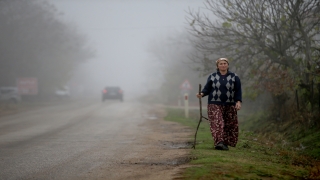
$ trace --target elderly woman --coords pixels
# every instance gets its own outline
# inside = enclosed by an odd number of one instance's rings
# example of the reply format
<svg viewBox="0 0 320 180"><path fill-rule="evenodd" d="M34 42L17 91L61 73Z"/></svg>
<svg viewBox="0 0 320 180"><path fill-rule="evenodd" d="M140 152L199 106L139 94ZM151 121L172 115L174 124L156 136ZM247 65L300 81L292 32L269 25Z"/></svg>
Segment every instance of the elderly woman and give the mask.
<svg viewBox="0 0 320 180"><path fill-rule="evenodd" d="M214 141L215 149L220 150L229 150L228 146L235 147L237 143L238 139L238 124L237 111L241 109L242 97L241 83L239 77L234 73L229 70L229 62L227 58L219 58L216 62L217 71L209 75L206 84L200 94L198 92L197 97L201 98L208 95L208 106L207 104L208 118L209 120L211 133Z"/></svg>

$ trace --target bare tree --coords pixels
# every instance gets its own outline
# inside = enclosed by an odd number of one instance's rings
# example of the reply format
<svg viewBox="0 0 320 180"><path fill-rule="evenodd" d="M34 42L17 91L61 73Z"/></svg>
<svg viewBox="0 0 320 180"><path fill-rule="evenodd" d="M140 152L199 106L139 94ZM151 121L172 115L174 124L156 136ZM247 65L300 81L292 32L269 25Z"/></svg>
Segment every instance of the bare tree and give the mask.
<svg viewBox="0 0 320 180"><path fill-rule="evenodd" d="M298 0L250 0L246 1L240 0L205 0L205 6L209 14L202 12L189 10L187 19L190 24L190 33L199 39L195 44L198 50L213 59L226 56L231 59L232 63L236 65L237 70L243 78L249 80L250 86L262 91L267 90L272 93L275 101L276 108L280 114L281 107L286 101L291 93L300 85L305 84L308 91L311 91L310 85L315 81L320 80L310 74L316 75L315 66L319 58L315 56L316 50L319 46L319 38L315 37L320 34L319 27L320 23L319 10L319 4L318 0L310 0L306 1ZM306 103L313 101L310 95ZM201 59L194 59L194 61L204 61Z"/></svg>
<svg viewBox="0 0 320 180"><path fill-rule="evenodd" d="M150 42L148 50L155 58L150 63L150 74L149 76L151 81L147 84L151 84L153 88L157 90L156 94L153 97L157 96L159 100L169 103L177 103L179 99L182 100L185 93L189 93L190 97L189 100L194 101L198 99L192 94L196 94L198 84L205 82L205 79L200 78L194 70L193 70L188 57L189 53L195 51L189 39L190 34L184 33L176 33L168 37L162 38L160 39L158 38ZM184 91L179 87L186 79L190 82L194 89Z"/></svg>

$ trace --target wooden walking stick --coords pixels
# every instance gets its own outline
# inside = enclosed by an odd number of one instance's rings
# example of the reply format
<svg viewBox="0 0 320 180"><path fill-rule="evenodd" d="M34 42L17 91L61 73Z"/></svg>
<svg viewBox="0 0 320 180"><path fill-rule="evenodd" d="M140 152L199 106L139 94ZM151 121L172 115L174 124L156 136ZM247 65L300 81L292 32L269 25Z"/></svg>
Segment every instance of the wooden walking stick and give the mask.
<svg viewBox="0 0 320 180"><path fill-rule="evenodd" d="M200 98L199 99L200 113L200 117L197 127L195 134L194 143L192 147L194 149L195 149L196 141L197 132L199 127L203 117L204 118L207 120L209 120L207 118L202 115L202 100L201 102L202 97ZM199 84L199 94L201 94L201 84Z"/></svg>

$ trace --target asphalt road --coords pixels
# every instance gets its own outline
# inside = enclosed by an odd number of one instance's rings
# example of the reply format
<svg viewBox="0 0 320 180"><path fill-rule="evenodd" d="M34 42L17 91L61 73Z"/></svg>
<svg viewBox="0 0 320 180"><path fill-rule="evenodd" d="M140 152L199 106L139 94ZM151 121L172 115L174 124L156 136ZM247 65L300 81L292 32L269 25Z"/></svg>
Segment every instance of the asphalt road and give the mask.
<svg viewBox="0 0 320 180"><path fill-rule="evenodd" d="M126 156L131 144L136 140L138 133L143 131L143 127L139 127L145 120L144 115L149 107L140 103L134 102L107 101L103 103L98 100L88 100L84 101L75 101L63 103L31 110L8 116L0 117L0 180L23 179L79 179L86 176L91 170L96 168L103 164L104 167L113 165L121 162L121 158Z"/></svg>

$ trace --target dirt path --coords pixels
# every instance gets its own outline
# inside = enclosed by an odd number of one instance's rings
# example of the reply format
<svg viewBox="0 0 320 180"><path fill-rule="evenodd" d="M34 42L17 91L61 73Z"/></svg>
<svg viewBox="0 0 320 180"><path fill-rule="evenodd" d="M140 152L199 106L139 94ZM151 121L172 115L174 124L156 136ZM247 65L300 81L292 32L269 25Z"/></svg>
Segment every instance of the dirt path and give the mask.
<svg viewBox="0 0 320 180"><path fill-rule="evenodd" d="M141 180L170 180L179 178L179 173L185 168L189 166L185 163L190 160L190 154L191 148L189 135L194 132L192 130L179 124L163 120L166 114L162 108L155 108L157 109L150 112L144 116L148 120L140 126L143 130L138 139L129 151L130 151L120 162L118 165L107 166L100 166L99 169L95 169L83 179L107 179L118 180L122 179Z"/></svg>

